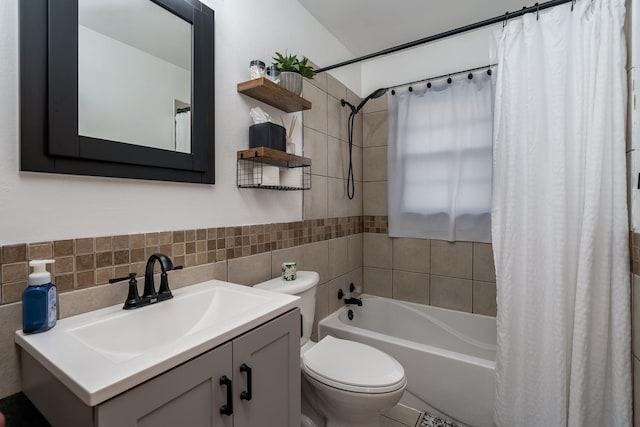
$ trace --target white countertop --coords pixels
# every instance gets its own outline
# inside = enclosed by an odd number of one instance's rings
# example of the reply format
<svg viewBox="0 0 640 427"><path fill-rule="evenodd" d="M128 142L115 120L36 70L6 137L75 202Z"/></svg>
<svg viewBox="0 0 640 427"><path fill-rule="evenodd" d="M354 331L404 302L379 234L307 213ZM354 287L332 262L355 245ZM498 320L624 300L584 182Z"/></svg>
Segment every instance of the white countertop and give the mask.
<svg viewBox="0 0 640 427"><path fill-rule="evenodd" d="M89 406L95 406L186 361L226 342L296 307L299 297L214 280L173 291L173 299L133 310L122 310L122 304L59 320L54 328L43 333L27 335L18 330L15 335L16 343L31 355ZM224 297L214 301L214 292Z"/></svg>

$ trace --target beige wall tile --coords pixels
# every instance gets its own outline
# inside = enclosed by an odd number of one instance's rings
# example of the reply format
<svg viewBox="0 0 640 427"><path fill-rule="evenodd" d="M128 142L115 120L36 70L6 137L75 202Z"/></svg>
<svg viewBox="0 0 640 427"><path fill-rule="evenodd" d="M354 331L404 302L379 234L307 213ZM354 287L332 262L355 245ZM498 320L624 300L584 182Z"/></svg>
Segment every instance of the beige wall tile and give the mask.
<svg viewBox="0 0 640 427"><path fill-rule="evenodd" d="M7 283L21 281L26 281L28 276L28 262L21 262L13 264L2 264L2 283Z"/></svg>
<svg viewBox="0 0 640 427"><path fill-rule="evenodd" d="M362 111L366 114L381 111L386 111L388 108L388 102L387 98L390 94L384 94L386 95L379 97L381 98L372 99L364 106Z"/></svg>
<svg viewBox="0 0 640 427"><path fill-rule="evenodd" d="M422 417L423 413L413 408L406 406L402 404L398 404L398 405L383 413L384 416L391 419L401 423L402 425L412 427L416 426Z"/></svg>
<svg viewBox="0 0 640 427"><path fill-rule="evenodd" d="M431 275L430 280L430 305L451 309L469 312L472 312L472 281L470 280Z"/></svg>
<svg viewBox="0 0 640 427"><path fill-rule="evenodd" d="M353 294L357 296L364 292L364 271L363 267L361 267L351 271L347 274L347 279L349 286L352 282L355 287Z"/></svg>
<svg viewBox="0 0 640 427"><path fill-rule="evenodd" d="M640 360L636 357L632 357L633 363L633 409L634 427L640 427Z"/></svg>
<svg viewBox="0 0 640 427"><path fill-rule="evenodd" d="M496 284L493 282L474 281L473 282L473 312L479 314L495 317L497 315L496 296Z"/></svg>
<svg viewBox="0 0 640 427"><path fill-rule="evenodd" d="M312 109L303 111L303 122L304 126L314 129L322 133L327 134L327 104L328 100L326 92L322 91L313 85L303 80L303 97L312 103Z"/></svg>
<svg viewBox="0 0 640 427"><path fill-rule="evenodd" d="M430 240L426 239L393 238L393 269L422 273L429 273L430 269Z"/></svg>
<svg viewBox="0 0 640 427"><path fill-rule="evenodd" d="M391 298L393 297L392 276L392 270L388 269L375 268L371 267L363 267L364 277L364 287L363 291L368 294Z"/></svg>
<svg viewBox="0 0 640 427"><path fill-rule="evenodd" d="M358 181L354 181L355 194L352 200L345 196L346 216L362 216L363 207L363 183ZM345 182L345 187L347 185Z"/></svg>
<svg viewBox="0 0 640 427"><path fill-rule="evenodd" d="M346 141L347 137L347 108L341 105L340 98L336 98L332 96L328 96L327 112L328 116L327 121L328 131L328 135L343 141Z"/></svg>
<svg viewBox="0 0 640 427"><path fill-rule="evenodd" d="M376 182L365 182L363 186L364 187L363 202L363 215L385 216L388 215L387 186L387 181L380 181Z"/></svg>
<svg viewBox="0 0 640 427"><path fill-rule="evenodd" d="M303 210L304 214L303 217L305 220L310 219L316 219L327 218L328 188L328 184L327 177L312 175L312 189L303 192Z"/></svg>
<svg viewBox="0 0 640 427"><path fill-rule="evenodd" d="M7 303L11 303L21 301L23 291L27 288L27 281L20 281L22 282L6 283L2 283L2 302L6 304Z"/></svg>
<svg viewBox="0 0 640 427"><path fill-rule="evenodd" d="M342 99L346 99L347 95L347 91L346 86L330 74L327 74L327 91L329 95L338 99L338 100Z"/></svg>
<svg viewBox="0 0 640 427"><path fill-rule="evenodd" d="M319 242L305 245L303 247L304 254L303 261L306 270L311 271L316 271L320 277L319 283L326 283L329 279L329 265L328 242L326 241Z"/></svg>
<svg viewBox="0 0 640 427"><path fill-rule="evenodd" d="M328 148L327 143L327 135L305 126L304 129L304 156L312 159L312 173L315 175L327 176L327 152Z"/></svg>
<svg viewBox="0 0 640 427"><path fill-rule="evenodd" d="M2 263L6 264L10 263L14 263L27 261L27 244L17 244L15 245L1 246L2 254Z"/></svg>
<svg viewBox="0 0 640 427"><path fill-rule="evenodd" d="M358 233L347 237L347 267L349 271L362 267L363 263L363 233Z"/></svg>
<svg viewBox="0 0 640 427"><path fill-rule="evenodd" d="M318 322L328 315L328 284L325 283L318 286L316 292L316 305L313 324L312 335L317 337L317 328Z"/></svg>
<svg viewBox="0 0 640 427"><path fill-rule="evenodd" d="M106 237L99 237L95 238L95 248L96 252L112 251L113 249L113 239L110 235Z"/></svg>
<svg viewBox="0 0 640 427"><path fill-rule="evenodd" d="M388 145L388 116L386 111L368 114L364 114L362 121L362 131L363 147L369 147L384 146Z"/></svg>
<svg viewBox="0 0 640 427"><path fill-rule="evenodd" d="M469 242L452 242L433 240L431 242L431 273L436 275L461 278L472 279L472 251L473 245Z"/></svg>
<svg viewBox="0 0 640 427"><path fill-rule="evenodd" d="M336 178L346 179L348 171L348 146L345 142L333 137L328 137L328 176Z"/></svg>
<svg viewBox="0 0 640 427"><path fill-rule="evenodd" d="M15 303L1 306L0 309L0 340L0 370L0 397L4 397L21 391L21 384L19 366L19 350L15 343L14 335L15 331L22 328L22 303Z"/></svg>
<svg viewBox="0 0 640 427"><path fill-rule="evenodd" d="M114 305L123 304L127 296L128 290L128 281L124 281L111 284L106 284L59 294L59 315L60 319ZM138 283L139 292L142 294L144 281L142 278Z"/></svg>
<svg viewBox="0 0 640 427"><path fill-rule="evenodd" d="M326 92L327 88L327 73L314 74L313 79L309 79L305 78L304 79L307 83L312 84ZM309 61L309 65L315 70L319 68L317 64L313 61Z"/></svg>
<svg viewBox="0 0 640 427"><path fill-rule="evenodd" d="M363 162L364 166L363 175L363 181L367 182L376 181L387 181L387 146L382 146L380 147L367 147L363 149Z"/></svg>
<svg viewBox="0 0 640 427"><path fill-rule="evenodd" d="M394 270L393 273L393 298L406 301L423 304L429 304L429 275L425 274Z"/></svg>
<svg viewBox="0 0 640 427"><path fill-rule="evenodd" d="M483 281L492 282L496 282L493 253L491 244L481 243L473 243L473 279Z"/></svg>
<svg viewBox="0 0 640 427"><path fill-rule="evenodd" d="M364 147L363 132L363 114L357 114L354 121L353 134L353 142L354 146L360 147Z"/></svg>
<svg viewBox="0 0 640 427"><path fill-rule="evenodd" d="M349 291L349 286L348 275L345 274L334 279L328 282L328 314L330 314L342 307L344 304L342 300L338 299L338 293L340 289L344 292L345 296Z"/></svg>
<svg viewBox="0 0 640 427"><path fill-rule="evenodd" d="M28 249L29 253L29 260L42 259L51 259L53 256L53 246L52 242L45 242L43 243L38 243L30 244Z"/></svg>
<svg viewBox="0 0 640 427"><path fill-rule="evenodd" d="M640 276L632 273L632 305L631 309L632 313L632 352L638 357L640 357ZM640 393L640 389L638 389L639 395Z"/></svg>
<svg viewBox="0 0 640 427"><path fill-rule="evenodd" d="M348 200L347 193L347 181L342 179L332 178L327 178L328 188L328 195L327 214L329 218L340 217L347 216L347 205L346 201Z"/></svg>
<svg viewBox="0 0 640 427"><path fill-rule="evenodd" d="M94 243L93 238L83 238L75 240L75 255L88 254L94 252Z"/></svg>
<svg viewBox="0 0 640 427"><path fill-rule="evenodd" d="M295 247L272 251L272 258L271 277L273 278L281 276L282 272L281 270L283 262L296 262L298 271L304 270L304 250L302 246Z"/></svg>
<svg viewBox="0 0 640 427"><path fill-rule="evenodd" d="M329 278L334 279L339 276L345 275L348 270L348 243L346 237L339 238L328 240L329 262Z"/></svg>
<svg viewBox="0 0 640 427"><path fill-rule="evenodd" d="M392 263L393 254L392 249L392 239L385 234L367 233L363 233L363 265L366 267L371 267L391 269L393 264Z"/></svg>
<svg viewBox="0 0 640 427"><path fill-rule="evenodd" d="M253 285L271 279L271 252L261 254L228 260L227 262L228 268L228 280L231 282L246 285Z"/></svg>
<svg viewBox="0 0 640 427"><path fill-rule="evenodd" d="M74 240L63 240L59 241L54 241L54 257L59 258L57 257L69 256L74 254Z"/></svg>

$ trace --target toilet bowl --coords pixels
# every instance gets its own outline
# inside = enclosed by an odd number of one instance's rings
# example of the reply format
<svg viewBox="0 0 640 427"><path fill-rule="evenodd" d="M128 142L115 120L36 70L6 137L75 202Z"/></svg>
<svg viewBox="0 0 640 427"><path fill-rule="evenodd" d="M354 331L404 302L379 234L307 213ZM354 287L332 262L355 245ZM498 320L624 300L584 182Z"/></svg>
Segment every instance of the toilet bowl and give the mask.
<svg viewBox="0 0 640 427"><path fill-rule="evenodd" d="M298 271L296 280L288 281L278 278L255 285L258 288L300 296L299 306L302 314L301 360L303 401L326 420L327 427L371 427L379 425L380 413L396 405L399 401L407 384L403 367L394 358L379 350L364 344L327 336L317 343L310 341L311 332L315 310L315 292L319 279L318 272Z"/></svg>

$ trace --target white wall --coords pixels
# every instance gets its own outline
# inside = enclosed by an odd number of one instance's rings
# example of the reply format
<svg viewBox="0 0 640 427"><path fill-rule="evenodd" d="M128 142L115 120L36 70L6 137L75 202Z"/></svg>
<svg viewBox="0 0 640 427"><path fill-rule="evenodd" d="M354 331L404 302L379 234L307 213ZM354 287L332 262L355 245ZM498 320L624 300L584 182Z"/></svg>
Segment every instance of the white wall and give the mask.
<svg viewBox="0 0 640 427"><path fill-rule="evenodd" d="M202 185L19 172L18 15L18 0L1 0L0 5L0 158L0 244L130 233L300 220L302 213L302 192L278 192L262 190L240 190L235 186L236 151L248 147L249 110L260 103L236 93L236 84L248 78L248 64L251 59L260 58L267 61L277 49L305 55L321 66L351 57L350 53L313 18L296 0L274 0L267 2L255 0L204 0L216 11L215 30L216 185ZM359 87L359 66L332 73L349 87ZM281 112L262 106L277 119Z"/></svg>
<svg viewBox="0 0 640 427"><path fill-rule="evenodd" d="M78 122L80 135L170 150L175 150L174 123L174 101L178 100L191 105L191 74L188 70L83 26L79 26L78 58L79 68ZM190 44L189 37L185 46L187 49Z"/></svg>
<svg viewBox="0 0 640 427"><path fill-rule="evenodd" d="M398 85L427 78L487 65L490 64L490 51L493 39L492 32L499 27L494 26L462 34L458 36L421 46L362 63L362 97L366 96L377 88ZM432 34L424 34L425 38Z"/></svg>

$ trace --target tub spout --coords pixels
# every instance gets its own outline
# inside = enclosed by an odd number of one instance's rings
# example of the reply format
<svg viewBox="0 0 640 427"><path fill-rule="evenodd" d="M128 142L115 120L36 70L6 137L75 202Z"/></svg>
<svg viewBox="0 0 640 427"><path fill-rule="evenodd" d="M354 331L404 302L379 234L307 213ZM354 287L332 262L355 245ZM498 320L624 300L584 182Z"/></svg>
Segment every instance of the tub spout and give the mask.
<svg viewBox="0 0 640 427"><path fill-rule="evenodd" d="M351 297L349 298L345 298L343 299L344 303L348 305L355 304L359 306L362 306L363 304L361 299L359 298Z"/></svg>

